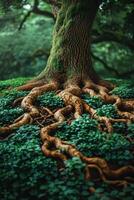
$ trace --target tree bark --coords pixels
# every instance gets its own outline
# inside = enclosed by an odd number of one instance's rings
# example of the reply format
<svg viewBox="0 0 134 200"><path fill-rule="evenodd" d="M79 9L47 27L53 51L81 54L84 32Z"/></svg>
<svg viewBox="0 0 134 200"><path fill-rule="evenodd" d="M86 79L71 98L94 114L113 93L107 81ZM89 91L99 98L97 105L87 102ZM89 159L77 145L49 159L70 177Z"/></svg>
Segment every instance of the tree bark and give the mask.
<svg viewBox="0 0 134 200"><path fill-rule="evenodd" d="M67 80L72 78L74 79L78 78L81 82L84 79L90 79L96 81L98 78L93 68L90 54L91 32L92 25L98 9L100 1L94 0L64 0L57 16L56 23L54 28L53 37L52 48L48 60L47 65L43 71L38 77L39 80L43 78L48 79L56 79Z"/></svg>

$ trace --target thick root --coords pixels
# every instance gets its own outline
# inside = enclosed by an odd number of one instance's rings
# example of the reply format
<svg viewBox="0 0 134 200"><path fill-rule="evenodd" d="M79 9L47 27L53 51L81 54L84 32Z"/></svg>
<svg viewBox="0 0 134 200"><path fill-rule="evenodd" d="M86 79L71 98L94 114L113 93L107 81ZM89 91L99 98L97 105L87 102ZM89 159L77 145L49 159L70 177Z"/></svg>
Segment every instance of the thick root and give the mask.
<svg viewBox="0 0 134 200"><path fill-rule="evenodd" d="M52 90L56 90L58 89L58 85L56 81L55 83L54 81L50 83L42 86L40 87L33 88L29 94L25 97L24 98L21 103L21 107L27 112L23 115L23 117L18 118L14 123L8 126L4 127L0 127L0 136L3 136L4 138L4 133L8 133L17 128L23 125L30 123L32 120L34 118L40 115L40 113L38 109L33 105L38 96L39 96L45 92L52 91Z"/></svg>
<svg viewBox="0 0 134 200"><path fill-rule="evenodd" d="M28 81L30 82L26 84L21 86L17 87L17 90L23 90L28 91L36 87L40 87L40 86L44 85L44 81L42 80L40 81L32 81L34 82L30 81Z"/></svg>
<svg viewBox="0 0 134 200"><path fill-rule="evenodd" d="M105 182L114 185L125 185L127 184L127 180L120 180L121 178L128 177L128 176L133 174L134 176L134 167L130 166L123 167L116 170L114 170L110 169L110 168L105 160L100 158L95 157L93 158L89 158L85 156L80 152L77 150L75 146L67 143L63 141L56 137L50 135L52 131L56 130L60 124L61 125L65 120L65 119L64 115L72 111L72 106L66 106L65 108L61 109L54 114L55 118L57 122L50 125L41 129L41 133L40 135L43 143L42 148L43 153L47 156L50 157L57 158L63 161L67 160L67 156L70 157L79 157L82 161L86 163L89 169L88 175L89 173L90 175L90 168L96 168L100 175L100 178Z"/></svg>
<svg viewBox="0 0 134 200"><path fill-rule="evenodd" d="M106 88L110 90L114 89L116 86L112 83L108 81L101 79L99 79L97 83L97 84Z"/></svg>
<svg viewBox="0 0 134 200"><path fill-rule="evenodd" d="M74 88L72 85L71 87L64 90L59 93L58 96L62 98L66 106L67 105L72 105L74 108L75 109L74 118L78 118L82 115L83 111L83 108L82 101L78 96L80 96L81 92L80 88L77 86L78 87L74 86ZM76 93L77 96L75 96Z"/></svg>
<svg viewBox="0 0 134 200"><path fill-rule="evenodd" d="M110 133L113 131L113 123L118 122L124 122L129 123L134 121L134 107L133 109L134 101L122 100L118 97L114 95L110 95L110 91L114 86L104 81L99 81L96 83L90 80L83 81L82 89L78 81L72 82L72 79L63 85L64 90L61 90L62 87L60 87L58 81L52 81L48 84L46 84L42 81L32 82L23 86L16 88L19 90L32 90L27 96L22 99L19 99L14 102L14 106L22 100L21 105L25 112L25 114L14 121L11 125L4 127L0 127L0 133L4 138L4 135L10 134L11 131L25 124L32 123L37 123L41 128L40 135L42 142L42 152L48 157L52 157L59 160L64 161L72 157L79 157L86 165L86 171L85 178L88 179L92 178L92 169L98 170L97 171L101 180L109 184L121 186L126 186L128 182L132 182L134 180L130 176L134 175L134 167L128 166L122 167L118 169L112 169L104 159L97 157L92 157L94 158L84 156L75 146L64 141L54 136L53 133L66 119L66 116L71 113L74 113L74 118L78 118L85 112L89 113L91 118L95 119L100 123L98 128L101 130L102 129L100 125L102 122L105 126L107 131ZM89 105L81 99L82 92L87 93L91 96L97 96L103 99L107 103L111 103L115 105L120 118L116 119L98 116L95 109L94 109ZM62 108L56 111L51 111L50 109L42 107L38 108L34 105L37 98L45 92L52 91L56 91L57 96L61 97L64 101L65 107ZM48 117L53 116L53 122L45 127L44 126Z"/></svg>
<svg viewBox="0 0 134 200"><path fill-rule="evenodd" d="M43 143L42 148L43 153L48 157L52 157L60 159L63 161L67 159L65 155L63 153L59 152L56 150L49 150L49 146L52 145L56 147L54 148L60 147L58 146L62 146L62 148L64 148L64 144L62 144L62 143L58 138L50 136L49 133L50 133L55 130L65 121L65 117L64 116L65 114L69 114L72 110L72 106L70 105L68 106L66 106L66 107L59 110L54 114L54 118L58 121L57 122L50 125L41 129L41 131L40 136Z"/></svg>
<svg viewBox="0 0 134 200"><path fill-rule="evenodd" d="M8 126L4 127L0 127L0 136L3 136L4 138L5 133L9 133L10 135L10 132L19 127L26 124L30 123L32 119L29 113L25 113L24 115L20 117L16 120L15 121L14 123Z"/></svg>
<svg viewBox="0 0 134 200"><path fill-rule="evenodd" d="M110 91L109 87L105 87L101 85L98 85L94 83L93 82L88 80L89 81L85 81L85 85L83 89L82 89L84 93L86 93L90 95L91 97L96 96L100 97L103 100L107 103L114 104L121 119L122 120L126 119L126 123L130 122L134 122L134 113L133 115L134 107L134 100L123 100L117 96L113 95L110 95ZM110 121L114 122L113 121L115 122L115 120L103 118L98 117L94 117L99 119L99 121L102 121L106 123L104 124L109 124L110 127ZM112 131L112 127L111 130L110 128L108 132L110 132ZM129 111L126 111L127 110Z"/></svg>
<svg viewBox="0 0 134 200"><path fill-rule="evenodd" d="M54 116L57 122L50 125L41 129L41 138L43 143L42 148L43 153L47 156L62 160L63 161L70 157L78 157L84 162L85 162L88 168L86 177L90 177L91 172L90 171L91 168L95 168L99 173L100 178L105 182L114 185L122 186L126 186L127 184L128 179L125 178L132 175L134 175L134 167L130 166L122 167L116 170L112 170L104 159L98 158L97 157L91 158L85 156L80 152L77 150L75 146L67 143L54 136L51 136L51 132L57 129L59 125L61 125L65 120L65 116L69 111L70 113L74 107L75 112L74 115L75 118L79 118L84 110L88 111L91 115L99 120L105 122L106 125L110 133L112 129L112 122L115 122L115 119L109 119L105 117L101 117L97 116L95 110L89 106L78 97L81 93L79 88L75 86L73 88L72 86L69 88L67 88L58 94L58 96L62 97L66 106L65 108L61 109L54 114ZM124 121L124 119L117 119L117 121ZM74 95L77 94L77 96ZM119 180L122 179L124 180Z"/></svg>

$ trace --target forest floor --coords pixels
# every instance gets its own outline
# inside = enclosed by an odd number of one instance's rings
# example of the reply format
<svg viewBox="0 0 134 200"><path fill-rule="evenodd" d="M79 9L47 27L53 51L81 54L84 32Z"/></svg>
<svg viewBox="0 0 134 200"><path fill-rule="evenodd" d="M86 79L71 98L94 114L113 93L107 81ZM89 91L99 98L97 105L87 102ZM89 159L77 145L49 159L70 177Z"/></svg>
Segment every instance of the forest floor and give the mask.
<svg viewBox="0 0 134 200"><path fill-rule="evenodd" d="M134 196L134 184L129 184L125 187L115 187L103 182L96 177L94 180L85 180L85 172L86 168L84 163L79 158L75 157L68 159L63 166L61 162L53 159L45 157L41 150L41 141L39 131L41 125L47 125L52 123L54 119L52 115L47 115L43 123L45 124L40 124L40 121L35 121L31 124L24 125L12 131L11 135L3 140L0 135L0 199L5 200L28 200L37 199L42 200L46 199L51 200L114 200L132 200ZM113 166L119 166L132 165L134 158L133 150L134 144L134 123L115 122L113 125L113 133L106 133L108 132L98 130L97 120L90 118L89 114L84 113L80 118L73 120L66 121L54 132L54 135L61 139L66 141L70 144L75 145L80 152L89 157L100 157L105 159ZM18 102L14 105L13 102L18 98L26 96L29 92L25 91L18 91L13 88L24 84L28 80L23 78L11 79L13 80L0 81L0 127L6 126L12 122L13 123L15 119L24 113L24 111ZM91 105L96 111L99 116L105 116L111 118L117 119L118 115L113 104L107 104L102 100L97 97L92 97L83 94L81 98L85 100L87 104ZM115 83L117 87L113 89L112 93L124 99L130 99L134 98L134 84L131 80L109 79L110 81ZM55 92L48 92L38 97L35 103L40 108L46 107L53 111L64 106L64 102L57 96ZM45 109L42 114L45 115Z"/></svg>

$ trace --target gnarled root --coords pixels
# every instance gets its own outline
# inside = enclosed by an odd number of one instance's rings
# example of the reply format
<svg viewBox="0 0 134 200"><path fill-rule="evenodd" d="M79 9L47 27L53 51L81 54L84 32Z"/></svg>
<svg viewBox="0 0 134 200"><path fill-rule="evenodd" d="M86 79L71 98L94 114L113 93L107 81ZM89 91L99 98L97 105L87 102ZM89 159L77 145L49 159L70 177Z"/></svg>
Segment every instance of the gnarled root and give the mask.
<svg viewBox="0 0 134 200"><path fill-rule="evenodd" d="M101 179L105 182L114 185L127 185L127 179L126 181L124 177L126 177L133 174L134 176L134 167L130 166L122 167L116 170L114 170L110 169L110 168L105 160L100 158L95 157L93 158L89 158L85 156L80 152L77 150L75 146L67 143L68 142L63 141L56 137L50 135L52 131L56 130L60 124L61 125L65 120L65 116L64 115L71 112L73 108L74 107L69 105L64 108L63 108L56 112L54 116L57 121L57 122L50 125L41 129L41 131L40 135L43 143L42 148L43 153L48 157L52 157L64 161L69 157L79 157L82 161L86 163L88 167L88 169L87 173L90 174L90 168L96 168L99 173ZM119 180L122 178L124 178L124 180Z"/></svg>
<svg viewBox="0 0 134 200"><path fill-rule="evenodd" d="M107 103L114 104L121 119L122 120L127 122L125 123L134 122L134 113L133 115L134 107L134 100L123 100L119 97L115 95L110 95L110 90L108 88L101 85L98 85L94 83L93 82L88 80L89 81L85 81L85 85L83 89L82 88L83 92L88 94L92 97L93 96L97 96L104 100ZM104 118L101 118L102 121L110 125L110 122L115 122L115 118L114 120ZM109 131L110 132L112 131L112 127ZM129 111L131 112L128 112ZM127 120L124 120L125 119Z"/></svg>
<svg viewBox="0 0 134 200"><path fill-rule="evenodd" d="M26 112L23 116L18 118L14 123L8 126L4 127L0 127L0 136L3 136L4 138L4 133L8 133L17 128L23 125L27 124L32 121L33 118L39 116L40 114L39 110L33 105L38 96L39 96L45 92L53 90L57 90L58 86L58 83L54 81L50 83L42 86L40 87L33 88L29 94L25 97L24 98L21 103L21 106ZM18 89L20 89L19 87Z"/></svg>
<svg viewBox="0 0 134 200"><path fill-rule="evenodd" d="M17 89L19 90L23 90L28 91L36 87L39 87L45 84L44 80L40 80L38 81L28 81L30 82L26 84L18 87Z"/></svg>
<svg viewBox="0 0 134 200"><path fill-rule="evenodd" d="M56 150L49 150L50 145L51 146L55 146L53 147L58 148L60 146L64 149L65 144L59 139L55 137L49 135L49 133L50 133L54 130L58 128L60 124L61 125L65 120L64 114L68 114L72 111L72 107L73 106L69 105L67 106L66 107L59 110L54 114L54 118L58 121L57 122L50 125L41 129L41 131L40 135L43 143L42 148L42 150L46 156L51 157L57 158L63 160L63 161L67 159L65 155L62 153Z"/></svg>
<svg viewBox="0 0 134 200"><path fill-rule="evenodd" d="M116 119L109 119L105 117L101 117L97 116L95 110L88 105L82 100L80 98L81 90L78 86L74 85L73 87L72 85L61 92L57 95L59 96L63 99L66 106L65 108L61 109L54 114L54 118L58 121L57 122L41 129L41 133L40 135L43 143L42 148L43 153L47 156L49 157L53 157L57 159L57 158L63 161L70 157L79 157L82 161L86 163L88 170L86 170L88 174L86 177L90 177L91 172L90 171L91 168L95 168L99 173L100 178L105 182L114 185L122 186L126 186L128 182L128 176L134 175L134 167L132 166L127 166L114 170L110 168L105 160L97 157L91 158L86 157L82 153L78 151L74 145L69 144L64 141L63 141L56 137L50 135L52 131L56 130L60 124L61 125L65 120L65 116L63 116L74 109L74 117L76 118L80 117L84 110L88 111L90 114L98 120L105 123L110 133L112 129L112 122L116 122ZM124 121L127 119L117 119L117 121ZM133 180L132 178L131 181Z"/></svg>
<svg viewBox="0 0 134 200"><path fill-rule="evenodd" d="M85 112L90 114L91 118L95 118L99 122L105 124L105 127L110 134L113 130L112 124L116 122L124 122L129 123L134 121L134 116L133 109L134 101L130 101L122 100L118 97L114 95L110 95L110 91L113 86L107 83L102 81L95 83L90 80L84 80L83 83L84 87L79 84L79 81L74 81L70 80L63 85L64 90L61 90L62 87L60 87L58 81L52 81L48 84L44 84L43 80L27 84L18 88L20 90L32 90L27 96L22 99L21 106L25 110L25 114L17 119L10 125L6 127L1 127L0 132L3 137L5 133L9 133L16 128L28 123L36 122L41 126L40 136L43 144L42 149L43 153L48 157L52 157L60 160L64 162L66 160L71 157L79 157L86 165L86 179L92 178L92 169L97 170L100 178L105 182L114 185L124 185L134 180L129 176L134 175L134 167L128 166L122 167L118 169L112 169L104 159L97 157L90 158L83 155L75 146L64 141L54 136L53 133L65 120L67 115L71 113L74 113L74 118L78 118ZM91 96L97 96L103 99L107 103L111 103L115 105L120 116L120 118L116 119L98 116L95 109L94 109L83 100L80 97L83 92L87 93ZM52 91L52 90L56 91L57 96L61 97L63 99L65 106L55 112L47 108L37 108L34 104L38 96L48 91ZM44 127L44 120L46 120L48 116L53 116L54 120L51 124ZM44 112L48 114L44 117ZM15 104L19 102L20 98ZM100 125L98 128L101 129Z"/></svg>
<svg viewBox="0 0 134 200"><path fill-rule="evenodd" d="M26 113L20 117L16 120L15 121L14 123L6 127L0 127L0 136L4 136L5 133L9 133L13 130L23 125L30 123L30 122L32 119L29 113Z"/></svg>

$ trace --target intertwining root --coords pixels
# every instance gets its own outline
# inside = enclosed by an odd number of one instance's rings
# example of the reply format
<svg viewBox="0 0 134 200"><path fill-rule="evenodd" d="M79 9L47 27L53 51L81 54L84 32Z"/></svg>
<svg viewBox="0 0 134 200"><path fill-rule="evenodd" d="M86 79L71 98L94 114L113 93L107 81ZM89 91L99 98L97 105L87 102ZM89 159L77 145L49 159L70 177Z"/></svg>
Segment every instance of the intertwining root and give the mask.
<svg viewBox="0 0 134 200"><path fill-rule="evenodd" d="M133 181L130 175L134 175L134 167L130 166L127 166L116 169L112 169L104 159L97 157L90 158L83 155L75 146L64 141L52 135L53 130L54 131L65 121L68 114L73 113L76 119L80 117L84 112L88 112L92 118L94 118L105 125L107 132L111 133L113 130L112 124L115 122L124 122L129 123L134 121L134 100L123 100L118 97L114 95L110 95L109 90L110 92L111 86L107 82L101 81L97 84L94 83L90 80L84 80L82 89L79 84L71 80L64 84L62 91L58 81L51 81L50 83L46 84L42 81L35 82L22 86L17 89L22 90L32 90L26 97L24 97L21 103L21 107L25 110L25 114L14 121L14 123L6 127L1 127L0 130L1 136L6 136L14 129L26 124L35 122L39 124L41 128L40 135L42 142L42 150L45 156L52 157L64 161L71 157L79 157L86 165L86 173L85 177L88 179L92 177L92 169L97 169L99 176L104 182L115 185L127 185L127 183ZM82 93L86 93L92 96L97 96L103 99L107 103L111 103L115 105L120 118L116 119L98 116L95 109L94 109L83 100L80 97ZM37 108L34 104L38 96L39 96L45 92L52 91L57 91L57 96L61 97L64 101L65 107L53 112L47 108ZM46 112L48 116L54 116L54 121L50 125L44 126L44 117L43 112ZM14 104L19 101L15 101ZM98 128L101 129L100 125Z"/></svg>

